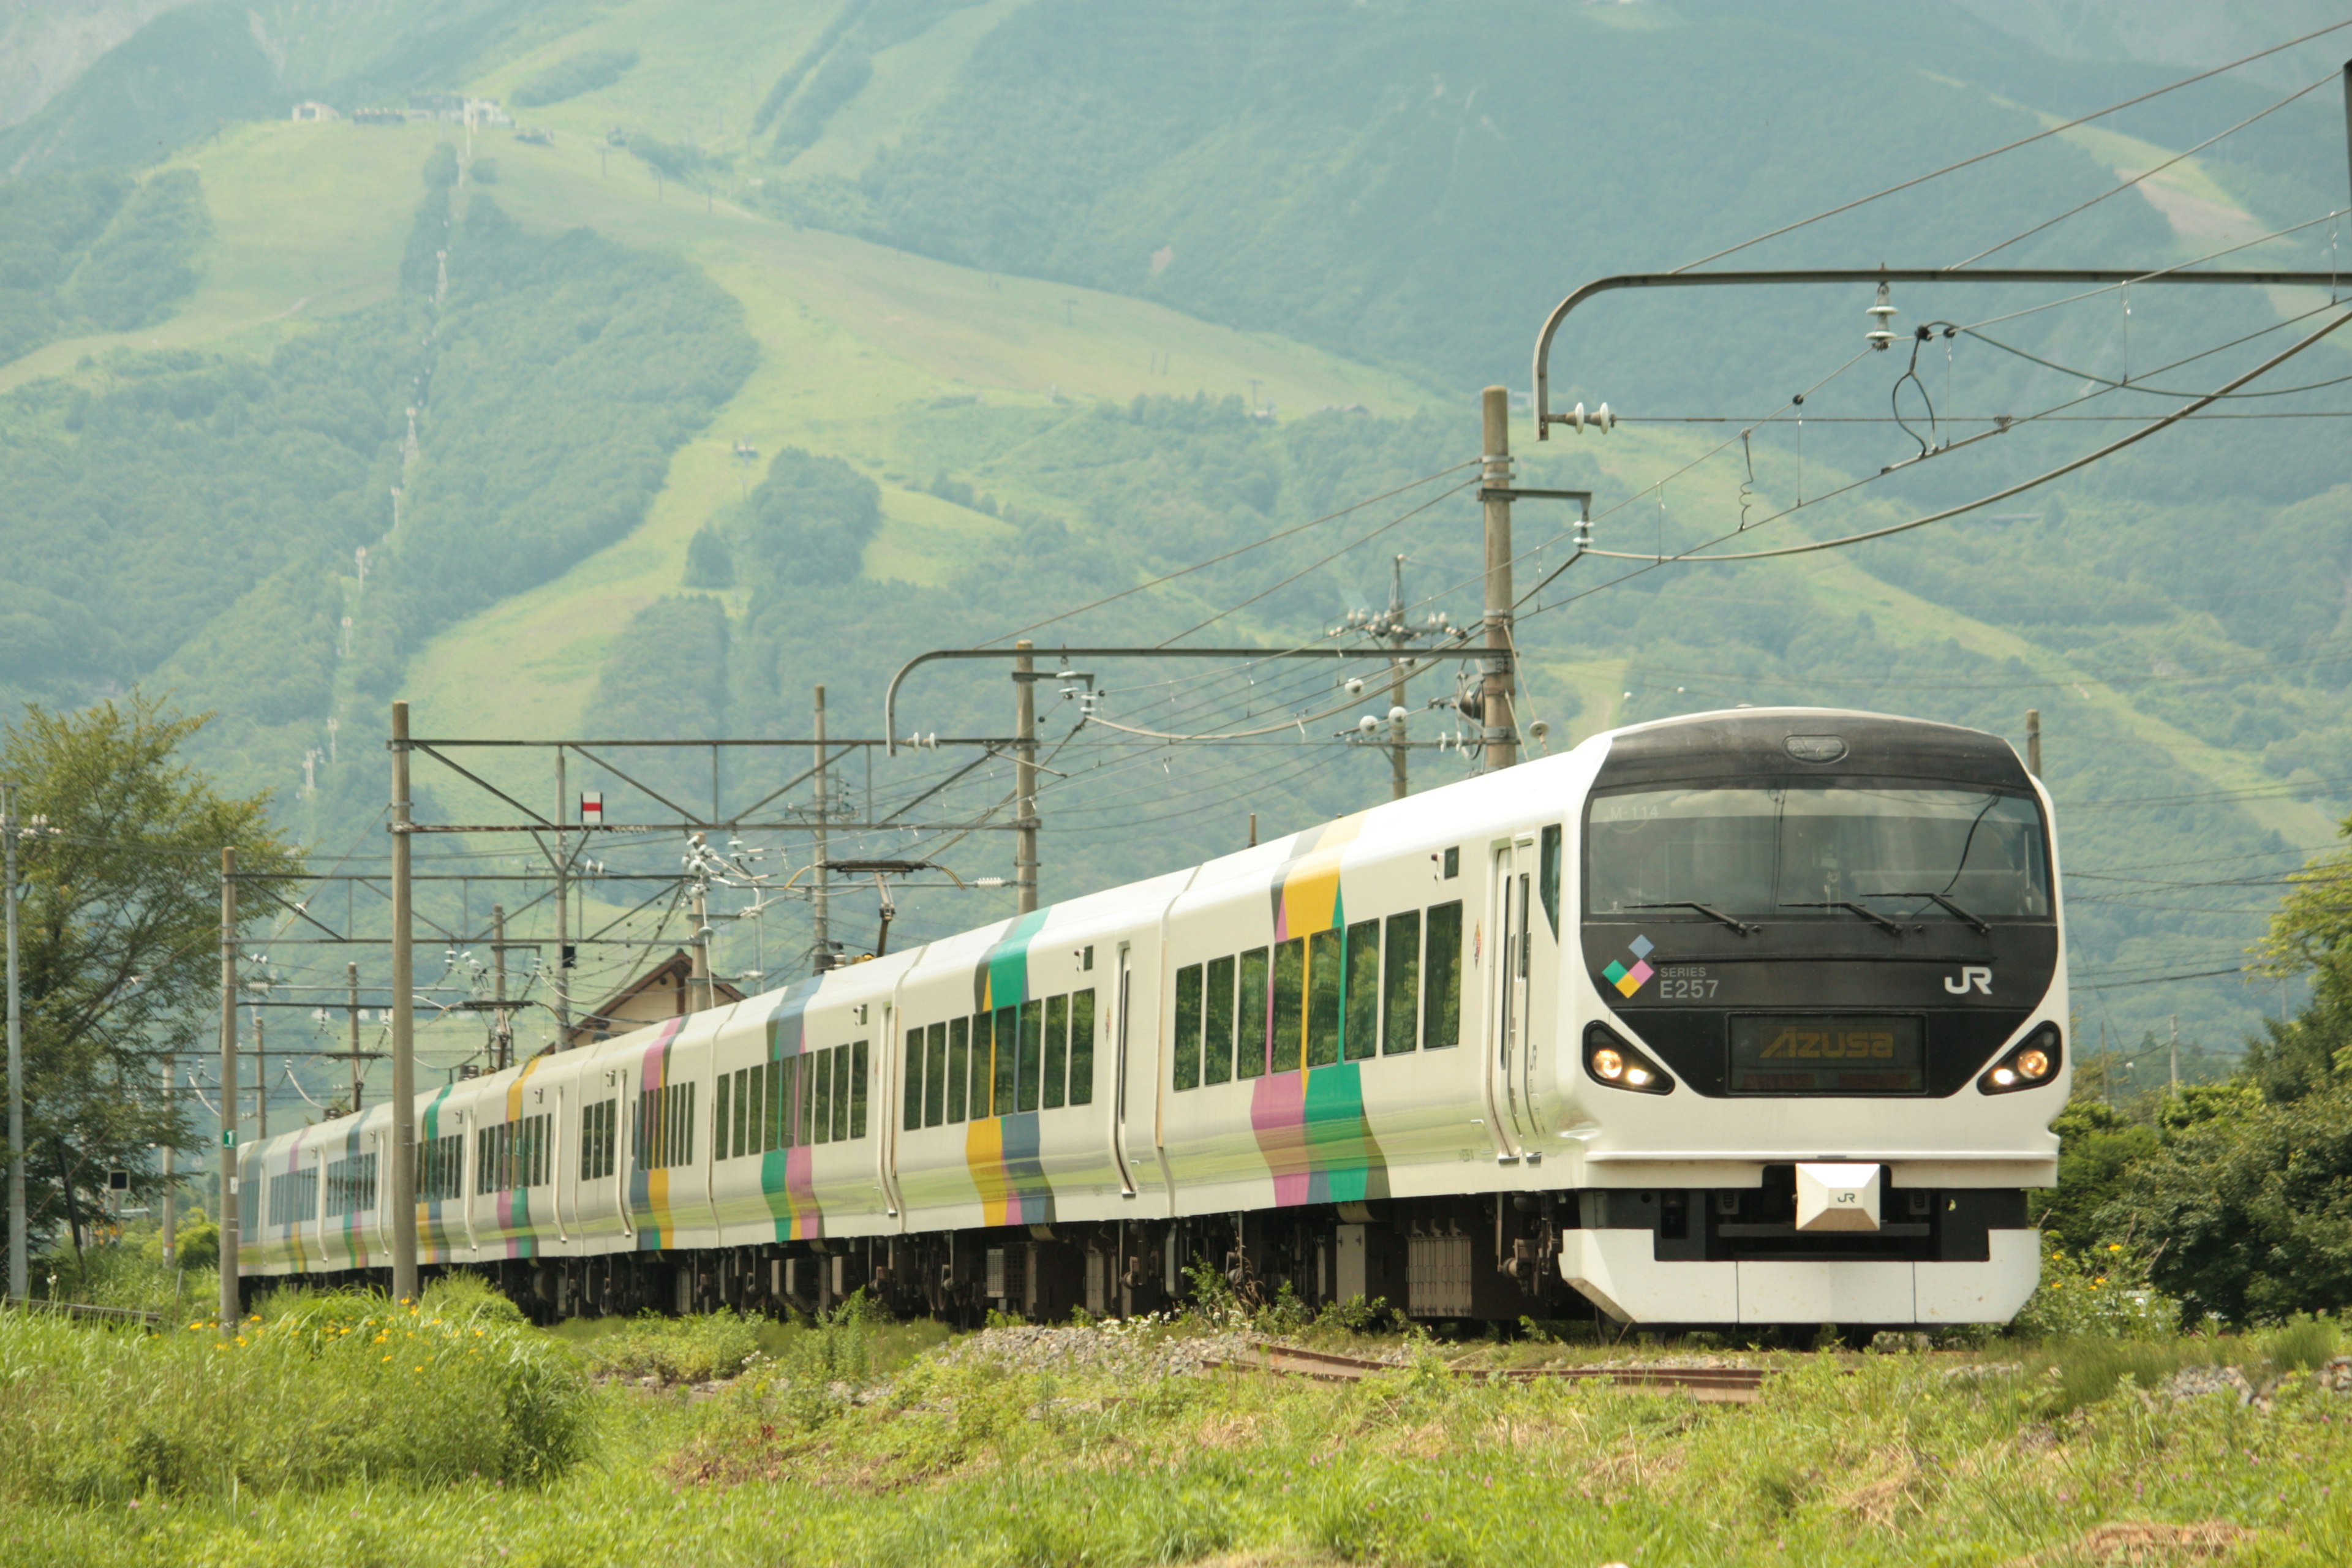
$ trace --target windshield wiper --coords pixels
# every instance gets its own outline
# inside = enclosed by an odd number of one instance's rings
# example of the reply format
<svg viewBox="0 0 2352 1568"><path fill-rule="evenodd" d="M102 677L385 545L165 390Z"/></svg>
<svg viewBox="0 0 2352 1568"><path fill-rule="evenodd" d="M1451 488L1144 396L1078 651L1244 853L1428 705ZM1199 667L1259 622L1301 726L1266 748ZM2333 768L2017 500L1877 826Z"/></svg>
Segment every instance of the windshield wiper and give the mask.
<svg viewBox="0 0 2352 1568"><path fill-rule="evenodd" d="M1780 907L1832 909L1846 910L1898 936L1903 934L1904 929L1901 925L1867 909L1864 905L1853 900L1834 900L1808 902L1788 901Z"/></svg>
<svg viewBox="0 0 2352 1568"><path fill-rule="evenodd" d="M1990 934L1990 927L1983 919L1972 913L1942 892L1923 891L1886 891L1862 894L1862 898L1914 898L1932 900L1955 917L1971 927L1979 934Z"/></svg>
<svg viewBox="0 0 2352 1568"><path fill-rule="evenodd" d="M1751 934L1760 928L1703 903L1686 900L1636 904L1623 907L1633 910L1686 909L1696 911L1732 929L1742 937Z"/></svg>

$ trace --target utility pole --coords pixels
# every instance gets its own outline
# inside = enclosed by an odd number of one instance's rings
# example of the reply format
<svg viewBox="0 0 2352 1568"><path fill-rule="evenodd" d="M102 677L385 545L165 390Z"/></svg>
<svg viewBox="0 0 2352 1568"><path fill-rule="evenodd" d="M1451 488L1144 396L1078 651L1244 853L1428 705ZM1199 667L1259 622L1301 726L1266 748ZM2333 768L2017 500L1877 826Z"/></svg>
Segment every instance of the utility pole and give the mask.
<svg viewBox="0 0 2352 1568"><path fill-rule="evenodd" d="M1036 754L1035 673L1031 641L1023 638L1014 645L1017 650L1013 677L1016 689L1015 770L1015 879L1017 913L1034 912L1038 906L1038 855L1036 803Z"/></svg>
<svg viewBox="0 0 2352 1568"><path fill-rule="evenodd" d="M2179 1091L2179 1077L2178 1016L2174 1014L2169 1016L2169 1093L2176 1098ZM2352 67L2347 67L2347 72L2352 72Z"/></svg>
<svg viewBox="0 0 2352 1568"><path fill-rule="evenodd" d="M716 1005L709 957L709 937L707 880L698 877L691 894L691 912L695 926L691 953L696 1010L708 1010Z"/></svg>
<svg viewBox="0 0 2352 1568"><path fill-rule="evenodd" d="M1488 496L1485 502L1485 628L1487 653L1484 664L1481 717L1484 732L1484 766L1491 771L1509 767L1517 761L1512 636L1513 603L1511 485L1512 470L1508 441L1508 392L1504 386L1487 386L1482 394L1482 489Z"/></svg>
<svg viewBox="0 0 2352 1568"><path fill-rule="evenodd" d="M814 783L815 826L814 833L814 858L812 891L814 941L814 968L821 973L830 968L832 953L829 932L828 838L827 823L829 819L827 736L824 686L819 685L814 689L814 734L817 764Z"/></svg>
<svg viewBox="0 0 2352 1568"><path fill-rule="evenodd" d="M10 1258L7 1289L9 1298L21 1300L29 1297L29 1245L25 1169L26 1151L17 903L18 890L16 862L17 841L13 784L0 782L0 846L5 846L5 866L0 866L0 876L5 876L6 997L6 1047L8 1086L8 1213Z"/></svg>
<svg viewBox="0 0 2352 1568"><path fill-rule="evenodd" d="M256 1057L257 1111L257 1142L266 1141L268 1137L267 1096L269 1089L265 1045L264 1016L257 1006L253 1016L254 1052Z"/></svg>
<svg viewBox="0 0 2352 1568"><path fill-rule="evenodd" d="M1409 742L1406 717L1407 662L1401 657L1391 660L1391 716L1390 720L1392 800L1403 801L1409 794ZM1393 557L1391 597L1387 610L1391 646L1401 651L1408 646L1409 634L1405 628L1402 575L1405 556L1402 552Z"/></svg>
<svg viewBox="0 0 2352 1568"><path fill-rule="evenodd" d="M557 961L553 994L559 1049L567 1038L570 1017L568 992L572 953L569 939L569 846L562 826L569 822L570 805L567 791L565 750L559 745L555 753L557 824L554 881Z"/></svg>
<svg viewBox="0 0 2352 1568"><path fill-rule="evenodd" d="M2029 773L2038 780L2042 774L2042 742L2041 711L2037 709L2028 710L2026 716L2026 763Z"/></svg>
<svg viewBox="0 0 2352 1568"><path fill-rule="evenodd" d="M494 1014L496 1047L493 1070L502 1070L511 1065L511 1030L509 1013L503 1005L508 997L505 916L502 904L494 904L492 913L492 942L494 1000L500 1004Z"/></svg>
<svg viewBox="0 0 2352 1568"><path fill-rule="evenodd" d="M358 964L353 962L347 963L348 1020L352 1080L351 1112L357 1117L362 1107L363 1072L361 1048Z"/></svg>
<svg viewBox="0 0 2352 1568"><path fill-rule="evenodd" d="M168 1266L176 1262L176 1152L172 1137L166 1136L161 1150L161 1171L163 1181L160 1206L161 1250L163 1262ZM174 1059L167 1055L162 1061L163 1102L167 1128L172 1125L175 1097Z"/></svg>
<svg viewBox="0 0 2352 1568"><path fill-rule="evenodd" d="M223 1334L231 1332L241 1313L238 1260L240 1226L236 1130L238 1064L236 852L232 847L222 850L220 1018L221 1084L221 1139L216 1222L219 1234L219 1279L218 1324Z"/></svg>
<svg viewBox="0 0 2352 1568"><path fill-rule="evenodd" d="M419 1299L416 1218L416 1148L414 1016L413 890L411 878L411 815L408 703L398 700L392 704L392 1026L393 1079L391 1091L394 1136L392 1202L393 1293L397 1302L414 1302Z"/></svg>

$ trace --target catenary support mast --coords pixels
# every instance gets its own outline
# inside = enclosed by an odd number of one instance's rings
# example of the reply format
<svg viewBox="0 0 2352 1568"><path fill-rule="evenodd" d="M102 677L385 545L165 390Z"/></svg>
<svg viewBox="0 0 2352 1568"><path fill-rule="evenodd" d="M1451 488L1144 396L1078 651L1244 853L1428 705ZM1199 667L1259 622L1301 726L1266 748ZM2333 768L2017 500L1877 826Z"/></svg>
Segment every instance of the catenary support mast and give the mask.
<svg viewBox="0 0 2352 1568"><path fill-rule="evenodd" d="M218 1321L223 1333L232 1332L241 1311L238 1264L240 1224L237 1135L238 1066L236 850L226 847L222 852L220 957L220 1110L221 1131L216 1222L219 1234L219 1275Z"/></svg>
<svg viewBox="0 0 2352 1568"><path fill-rule="evenodd" d="M1504 386L1488 386L1482 395L1483 462L1481 487L1485 494L1485 635L1486 653L1484 662L1481 721L1484 732L1484 766L1490 770L1508 767L1517 761L1517 728L1514 715L1512 523L1510 491L1512 478L1508 432L1508 392Z"/></svg>
<svg viewBox="0 0 2352 1568"><path fill-rule="evenodd" d="M392 1192L393 1293L396 1301L413 1302L418 1300L415 1091L414 1024L413 892L411 876L409 712L406 701L395 701L392 708L392 1057L393 1184Z"/></svg>

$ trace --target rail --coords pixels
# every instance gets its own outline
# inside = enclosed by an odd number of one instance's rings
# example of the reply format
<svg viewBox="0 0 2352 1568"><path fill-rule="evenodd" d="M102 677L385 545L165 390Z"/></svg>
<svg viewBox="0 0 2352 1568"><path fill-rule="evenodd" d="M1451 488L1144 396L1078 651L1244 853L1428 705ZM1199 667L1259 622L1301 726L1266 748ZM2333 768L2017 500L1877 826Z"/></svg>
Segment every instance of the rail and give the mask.
<svg viewBox="0 0 2352 1568"><path fill-rule="evenodd" d="M152 1330L161 1330L164 1321L163 1314L133 1309L36 1299L8 1297L0 1299L0 1306L25 1311L40 1312L79 1320L116 1322L134 1322Z"/></svg>
<svg viewBox="0 0 2352 1568"><path fill-rule="evenodd" d="M1508 1368L1454 1368L1456 1374L1474 1381L1519 1383L1555 1381L1605 1383L1616 1386L1680 1391L1701 1403L1753 1404L1771 1370L1753 1367L1657 1365ZM1249 1357L1217 1363L1229 1370L1263 1371L1331 1382L1355 1382L1375 1373L1403 1370L1396 1364L1265 1342L1255 1342L1249 1346Z"/></svg>

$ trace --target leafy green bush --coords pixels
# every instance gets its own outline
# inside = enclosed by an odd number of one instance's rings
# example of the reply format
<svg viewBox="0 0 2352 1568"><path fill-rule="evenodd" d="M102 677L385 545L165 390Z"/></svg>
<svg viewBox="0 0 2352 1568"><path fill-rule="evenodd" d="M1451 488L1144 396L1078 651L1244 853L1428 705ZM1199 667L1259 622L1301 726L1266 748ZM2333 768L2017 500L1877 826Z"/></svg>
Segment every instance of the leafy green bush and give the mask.
<svg viewBox="0 0 2352 1568"><path fill-rule="evenodd" d="M593 1332L579 1343L585 1364L598 1375L629 1378L653 1377L670 1384L691 1384L734 1376L761 1351L757 1329L752 1320L729 1311L677 1318L651 1314L584 1325Z"/></svg>
<svg viewBox="0 0 2352 1568"><path fill-rule="evenodd" d="M573 1356L470 1288L438 1289L408 1308L362 1292L286 1292L227 1332L202 1319L155 1335L17 1314L0 1315L0 1424L12 1436L0 1454L0 1497L19 1503L115 1503L150 1492L306 1491L361 1481L439 1485L473 1476L510 1484L541 1484L561 1475L587 1453L593 1436L593 1396Z"/></svg>
<svg viewBox="0 0 2352 1568"><path fill-rule="evenodd" d="M2070 1253L2058 1245L2045 1251L2041 1285L2016 1318L2013 1328L2022 1334L2056 1338L2082 1337L2153 1339L2171 1336L2179 1328L2179 1304L2147 1283L2146 1265L2120 1243L2107 1243L2081 1253Z"/></svg>

